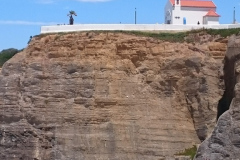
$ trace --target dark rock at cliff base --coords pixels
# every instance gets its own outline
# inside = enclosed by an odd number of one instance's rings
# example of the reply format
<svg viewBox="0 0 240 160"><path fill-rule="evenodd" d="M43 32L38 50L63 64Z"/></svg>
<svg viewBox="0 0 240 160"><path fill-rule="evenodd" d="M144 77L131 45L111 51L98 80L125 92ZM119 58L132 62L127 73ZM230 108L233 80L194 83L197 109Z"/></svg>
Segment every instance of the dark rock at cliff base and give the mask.
<svg viewBox="0 0 240 160"><path fill-rule="evenodd" d="M219 117L218 122L211 136L202 143L199 148L197 154L195 158L197 160L236 160L240 159L240 81L239 77L240 71L240 36L232 36L229 41L227 53L225 58L224 75L225 84L226 88L222 100L227 102L223 103L218 106L219 113Z"/></svg>

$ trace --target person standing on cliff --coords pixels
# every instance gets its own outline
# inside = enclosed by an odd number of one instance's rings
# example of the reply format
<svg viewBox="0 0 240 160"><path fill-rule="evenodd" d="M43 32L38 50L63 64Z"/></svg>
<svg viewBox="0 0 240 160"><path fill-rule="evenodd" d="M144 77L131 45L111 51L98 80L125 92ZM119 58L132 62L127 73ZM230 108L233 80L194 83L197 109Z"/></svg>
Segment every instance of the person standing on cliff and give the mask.
<svg viewBox="0 0 240 160"><path fill-rule="evenodd" d="M31 35L30 38L27 44L29 44L31 41L33 37Z"/></svg>
<svg viewBox="0 0 240 160"><path fill-rule="evenodd" d="M69 22L70 25L73 25L74 24L74 20L73 15L76 16L78 15L74 12L76 11L69 11L69 13L70 14L66 15L70 17Z"/></svg>

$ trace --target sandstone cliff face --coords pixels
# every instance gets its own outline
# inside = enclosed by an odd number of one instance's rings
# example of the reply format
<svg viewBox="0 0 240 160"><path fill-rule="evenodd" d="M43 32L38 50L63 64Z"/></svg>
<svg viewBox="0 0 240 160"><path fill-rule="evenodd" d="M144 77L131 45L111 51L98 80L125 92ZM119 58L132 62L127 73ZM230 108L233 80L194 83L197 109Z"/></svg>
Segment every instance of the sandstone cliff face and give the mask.
<svg viewBox="0 0 240 160"><path fill-rule="evenodd" d="M219 82L220 71L220 63L202 53L191 45L186 43L171 43L153 39L117 33L76 33L63 35L59 34L34 38L28 48L15 56L3 66L0 77L0 159L9 160L52 160L93 160L97 159L108 160L153 160L166 159L183 150L201 142L211 132L216 120L217 108L218 101L222 96L221 82Z"/></svg>
<svg viewBox="0 0 240 160"><path fill-rule="evenodd" d="M210 138L209 138L201 144L195 159L198 160L208 159L211 160L236 160L240 158L240 98L240 83L239 79L240 67L240 36L232 36L230 40L228 50L225 59L224 73L224 77L226 89L224 94L220 101L218 108L220 117L216 126ZM224 113L222 112L227 111Z"/></svg>

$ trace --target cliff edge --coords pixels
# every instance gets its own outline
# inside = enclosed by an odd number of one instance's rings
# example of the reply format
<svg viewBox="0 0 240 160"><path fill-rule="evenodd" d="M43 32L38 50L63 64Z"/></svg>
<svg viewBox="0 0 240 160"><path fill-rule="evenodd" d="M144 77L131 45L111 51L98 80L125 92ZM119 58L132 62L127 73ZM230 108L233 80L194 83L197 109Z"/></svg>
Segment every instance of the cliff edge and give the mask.
<svg viewBox="0 0 240 160"><path fill-rule="evenodd" d="M221 79L221 63L210 57L190 43L172 43L145 37L139 37L129 34L105 32L82 32L80 33L57 34L35 37L24 51L16 55L3 66L0 77L0 159L9 160L48 160L52 159L65 160L93 160L97 159L126 160L153 160L166 159L194 145L199 144L211 133L216 121L217 109L217 104L223 93ZM224 116L235 112L235 109Z"/></svg>

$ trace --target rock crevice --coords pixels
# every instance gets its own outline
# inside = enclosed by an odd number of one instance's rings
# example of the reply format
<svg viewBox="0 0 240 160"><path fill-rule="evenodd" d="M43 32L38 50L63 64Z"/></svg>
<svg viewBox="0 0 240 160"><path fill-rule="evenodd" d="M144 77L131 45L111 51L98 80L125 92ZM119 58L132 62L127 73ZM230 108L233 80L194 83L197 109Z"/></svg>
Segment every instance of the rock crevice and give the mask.
<svg viewBox="0 0 240 160"><path fill-rule="evenodd" d="M240 86L239 76L240 60L240 36L232 36L229 41L227 53L225 59L224 73L224 77L226 88L225 92L222 98L219 102L218 109L218 122L211 136L202 143L199 148L195 159L198 160L208 159L213 160L235 160L239 159L240 155L240 134L239 130L240 126Z"/></svg>

